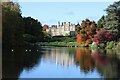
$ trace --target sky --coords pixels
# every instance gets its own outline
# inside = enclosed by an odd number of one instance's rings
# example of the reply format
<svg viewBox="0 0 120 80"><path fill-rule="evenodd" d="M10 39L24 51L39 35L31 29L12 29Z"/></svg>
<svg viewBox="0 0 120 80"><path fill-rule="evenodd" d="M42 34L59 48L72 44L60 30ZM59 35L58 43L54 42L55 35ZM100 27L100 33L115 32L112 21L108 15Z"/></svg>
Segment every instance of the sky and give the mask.
<svg viewBox="0 0 120 80"><path fill-rule="evenodd" d="M93 20L97 22L101 17L102 15L106 15L106 12L104 11L109 5L113 3L114 2L19 2L23 18L24 17L28 17L32 16L31 17L39 20L42 24L42 25L46 24L51 25L56 24L59 22L57 21L64 22L70 22L76 24L79 22L80 24L81 22L81 21L87 18L91 20Z"/></svg>

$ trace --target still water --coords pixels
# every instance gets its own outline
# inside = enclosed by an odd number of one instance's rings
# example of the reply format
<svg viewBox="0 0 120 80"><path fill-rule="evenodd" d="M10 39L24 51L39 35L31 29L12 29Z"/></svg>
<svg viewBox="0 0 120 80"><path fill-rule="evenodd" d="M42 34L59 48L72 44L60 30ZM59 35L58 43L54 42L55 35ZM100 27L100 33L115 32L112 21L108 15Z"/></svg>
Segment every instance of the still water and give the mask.
<svg viewBox="0 0 120 80"><path fill-rule="evenodd" d="M106 55L111 52L113 51L97 50L91 50L87 48L76 48L58 47L41 47L39 46L38 48L32 49L25 51L25 49L20 52L15 51L11 52L8 52L11 54L7 54L3 56L8 56L6 60L6 58L3 58L3 67L4 65L3 72L3 77L6 78L119 78L120 76L120 68L119 70L120 64L120 59L115 55L110 55L112 54Z"/></svg>

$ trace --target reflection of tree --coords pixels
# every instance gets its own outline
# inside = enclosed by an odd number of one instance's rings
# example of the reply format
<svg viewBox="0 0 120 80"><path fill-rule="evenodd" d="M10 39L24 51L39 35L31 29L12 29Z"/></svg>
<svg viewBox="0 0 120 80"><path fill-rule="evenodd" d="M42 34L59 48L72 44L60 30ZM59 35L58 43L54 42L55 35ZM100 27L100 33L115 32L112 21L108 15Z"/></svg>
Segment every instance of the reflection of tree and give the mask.
<svg viewBox="0 0 120 80"><path fill-rule="evenodd" d="M112 57L109 57L97 50L93 50L92 53L93 55L92 56L94 60L96 65L102 67L106 66L109 62L110 64L111 58Z"/></svg>
<svg viewBox="0 0 120 80"><path fill-rule="evenodd" d="M120 76L120 72L119 74L120 70L119 68L120 64L120 60L114 56L115 57L111 57L109 56L104 54L97 50L93 51L92 52L93 55L92 56L95 62L97 71L102 75L100 76L103 76L105 78L119 78Z"/></svg>
<svg viewBox="0 0 120 80"><path fill-rule="evenodd" d="M86 73L89 71L92 71L94 68L94 62L91 56L91 50L85 48L81 49L83 48L77 48L76 55L76 63L79 64L80 64L80 69Z"/></svg>
<svg viewBox="0 0 120 80"><path fill-rule="evenodd" d="M23 69L24 68L28 70L33 68L38 62L41 55L41 53L37 52L36 47L32 47L28 46L30 47L27 46L22 48L16 48L18 47L14 48L14 51L12 52L9 46L10 45L6 45L9 47L7 48L3 48L2 51L3 49L2 62L2 77L5 78L18 78L20 74L20 73ZM28 51L29 49L33 51L25 52L26 48ZM6 46L5 44L4 46Z"/></svg>
<svg viewBox="0 0 120 80"><path fill-rule="evenodd" d="M112 59L109 64L105 65L104 67L96 66L98 72L105 78L120 78L120 72L119 74L120 70L119 68L120 64L120 60L116 58L112 58ZM117 80L119 79L115 79L113 80Z"/></svg>
<svg viewBox="0 0 120 80"><path fill-rule="evenodd" d="M91 50L84 48L77 48L76 53L76 64L79 65L80 65L80 70L84 71L86 73L93 70L96 65L96 67L97 71L105 78L119 78L120 76L120 72L119 74L120 70L119 68L120 64L120 60L114 56L114 57L109 56L105 54L104 53L104 52L97 50L92 50L92 53Z"/></svg>

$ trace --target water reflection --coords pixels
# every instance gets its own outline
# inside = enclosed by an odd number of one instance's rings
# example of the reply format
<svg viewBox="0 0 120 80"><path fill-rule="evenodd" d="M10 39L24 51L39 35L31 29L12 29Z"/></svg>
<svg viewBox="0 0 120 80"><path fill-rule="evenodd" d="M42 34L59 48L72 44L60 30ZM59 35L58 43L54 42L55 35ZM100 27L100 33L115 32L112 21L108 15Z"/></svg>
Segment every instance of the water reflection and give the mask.
<svg viewBox="0 0 120 80"><path fill-rule="evenodd" d="M47 48L43 51L44 53L44 55L42 57L45 62L46 59L52 61L50 62L54 62L57 64L55 65L67 66L74 65L74 53L76 52L71 53L70 49L69 48L65 48L63 47L64 48L59 48L55 47L53 48L49 47ZM44 48L43 47L43 49L44 49Z"/></svg>
<svg viewBox="0 0 120 80"><path fill-rule="evenodd" d="M37 47L36 46L32 46L28 45L30 46L26 46L19 48L18 47L14 48L14 51L10 51L12 50L9 48L6 49L6 48L1 49L3 50L2 61L2 77L3 79L8 78L18 78L20 74L23 70L24 69L28 71L31 70L34 66L38 66L37 65L41 58L40 58L42 54L41 52L36 51ZM27 52L24 50L33 50L28 52Z"/></svg>
<svg viewBox="0 0 120 80"><path fill-rule="evenodd" d="M96 66L103 67L104 67L109 64L112 58L109 56L104 55L106 54L99 52L101 51L95 50L93 51L92 52L92 58L93 58L96 65Z"/></svg>
<svg viewBox="0 0 120 80"><path fill-rule="evenodd" d="M91 55L91 50L90 50L86 48L77 48L76 52L77 50L76 55L76 64L79 65L80 65L80 70L84 72L85 73L90 72L88 71L93 71L93 70L95 66L94 60L93 59Z"/></svg>
<svg viewBox="0 0 120 80"><path fill-rule="evenodd" d="M62 48L52 47L54 48L50 47L43 47L43 50L42 50L44 53L42 57L43 59L43 61L50 61L52 63L56 63L57 67L58 65L61 66L70 66L74 65L79 66L79 71L84 73L85 74L89 73L90 72L91 72L91 76L93 71L97 71L101 76L101 77L108 78L119 78L120 76L119 71L120 61L115 55L107 55L105 54L109 54L107 50L107 52L104 50L91 50L87 48ZM109 52L111 52L110 50Z"/></svg>
<svg viewBox="0 0 120 80"><path fill-rule="evenodd" d="M43 77L45 78L52 77L67 78L71 77L82 78L88 78L95 77L100 78L98 77L111 78L119 78L120 76L120 68L119 70L120 65L120 61L117 57L116 55L107 55L108 53L112 51L98 50L91 50L87 48L76 48L58 47L45 47L27 46L23 48L15 48L13 52L10 50L3 50L3 78L37 78ZM30 49L32 51L29 51ZM27 49L28 51L26 51ZM28 71L30 72L27 72Z"/></svg>

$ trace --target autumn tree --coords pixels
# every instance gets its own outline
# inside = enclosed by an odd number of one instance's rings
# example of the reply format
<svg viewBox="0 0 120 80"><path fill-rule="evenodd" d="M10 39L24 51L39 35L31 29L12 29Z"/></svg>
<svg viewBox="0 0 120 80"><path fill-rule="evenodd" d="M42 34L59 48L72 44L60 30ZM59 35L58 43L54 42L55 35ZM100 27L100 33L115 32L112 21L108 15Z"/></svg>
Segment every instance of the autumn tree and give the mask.
<svg viewBox="0 0 120 80"><path fill-rule="evenodd" d="M112 41L114 38L112 33L106 30L100 30L94 38L93 41L97 44L102 43L106 43L108 41Z"/></svg>
<svg viewBox="0 0 120 80"><path fill-rule="evenodd" d="M99 29L97 26L97 24L93 21L88 20L90 19L86 19L84 22L84 19L79 27L77 27L77 41L80 45L85 46L86 46L91 43L92 43L94 36L97 32Z"/></svg>

